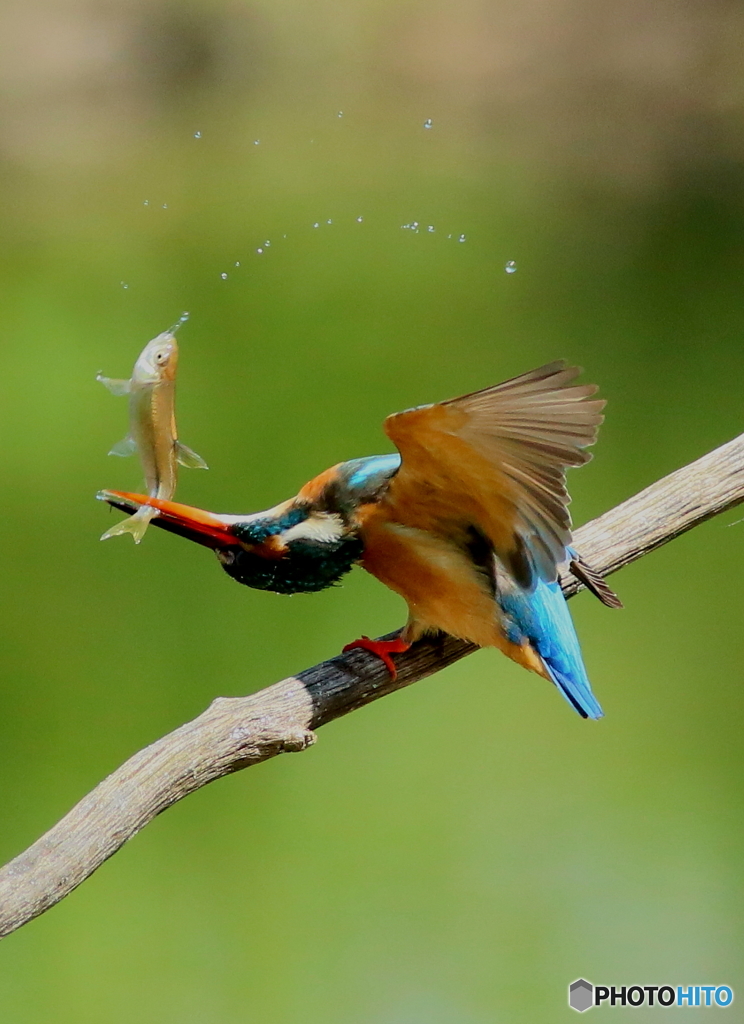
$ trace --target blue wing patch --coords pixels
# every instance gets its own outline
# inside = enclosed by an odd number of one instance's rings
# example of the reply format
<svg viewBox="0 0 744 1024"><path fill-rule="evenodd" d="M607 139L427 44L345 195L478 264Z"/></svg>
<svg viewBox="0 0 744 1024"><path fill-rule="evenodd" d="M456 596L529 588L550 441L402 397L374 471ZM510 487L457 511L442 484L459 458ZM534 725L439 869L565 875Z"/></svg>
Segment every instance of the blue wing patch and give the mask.
<svg viewBox="0 0 744 1024"><path fill-rule="evenodd" d="M538 581L531 593L516 586L498 594L497 599L506 617L504 625L509 639L515 643L521 643L526 639L541 656L553 681L568 702L584 717L595 719L603 717L603 712L591 689L584 665L579 644L567 603L557 582Z"/></svg>
<svg viewBox="0 0 744 1024"><path fill-rule="evenodd" d="M373 456L356 459L345 462L339 468L339 482L345 487L352 502L356 503L375 499L377 495L385 489L389 481L399 470L401 463L401 457L398 453L381 456Z"/></svg>
<svg viewBox="0 0 744 1024"><path fill-rule="evenodd" d="M352 460L344 465L350 470L349 485L352 489L367 487L375 477L388 478L397 472L401 464L401 458L398 453L381 456L374 456Z"/></svg>

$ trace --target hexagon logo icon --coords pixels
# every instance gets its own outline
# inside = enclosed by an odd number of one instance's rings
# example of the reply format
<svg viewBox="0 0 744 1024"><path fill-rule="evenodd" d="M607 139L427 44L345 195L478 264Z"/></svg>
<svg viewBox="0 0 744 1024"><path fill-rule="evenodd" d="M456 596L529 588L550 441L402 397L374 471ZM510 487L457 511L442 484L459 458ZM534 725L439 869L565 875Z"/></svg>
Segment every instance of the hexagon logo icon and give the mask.
<svg viewBox="0 0 744 1024"><path fill-rule="evenodd" d="M578 1012L584 1012L593 1006L593 985L587 980L580 978L569 985L568 996L568 1002L570 1007Z"/></svg>

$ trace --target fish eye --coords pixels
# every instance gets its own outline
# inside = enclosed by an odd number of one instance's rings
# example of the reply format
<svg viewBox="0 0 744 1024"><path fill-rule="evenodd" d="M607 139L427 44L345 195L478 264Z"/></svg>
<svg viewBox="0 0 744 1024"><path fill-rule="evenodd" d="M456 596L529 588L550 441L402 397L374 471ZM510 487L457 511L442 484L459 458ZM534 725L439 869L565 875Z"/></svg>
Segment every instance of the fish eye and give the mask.
<svg viewBox="0 0 744 1024"><path fill-rule="evenodd" d="M168 355L167 351L162 350L156 354L156 362L161 363L166 362Z"/></svg>

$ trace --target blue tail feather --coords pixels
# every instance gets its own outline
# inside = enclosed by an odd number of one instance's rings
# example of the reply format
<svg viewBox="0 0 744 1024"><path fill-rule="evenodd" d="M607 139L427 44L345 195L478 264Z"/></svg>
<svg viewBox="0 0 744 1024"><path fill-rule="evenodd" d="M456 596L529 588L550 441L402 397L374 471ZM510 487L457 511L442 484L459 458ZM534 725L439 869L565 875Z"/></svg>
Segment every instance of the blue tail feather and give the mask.
<svg viewBox="0 0 744 1024"><path fill-rule="evenodd" d="M603 717L602 709L592 692L584 665L578 640L567 604L558 583L538 581L531 593L515 586L497 596L505 615L507 635L513 642L520 643L527 639L540 655L553 681L564 697L582 716L594 719Z"/></svg>

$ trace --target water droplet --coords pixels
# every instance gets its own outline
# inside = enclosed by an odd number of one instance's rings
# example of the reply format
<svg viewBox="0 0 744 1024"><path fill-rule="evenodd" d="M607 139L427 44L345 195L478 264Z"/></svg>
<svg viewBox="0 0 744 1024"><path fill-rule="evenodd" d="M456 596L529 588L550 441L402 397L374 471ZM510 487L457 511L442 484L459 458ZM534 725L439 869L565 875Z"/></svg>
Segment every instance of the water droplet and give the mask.
<svg viewBox="0 0 744 1024"><path fill-rule="evenodd" d="M169 328L168 332L172 334L176 333L183 324L189 319L190 313L187 311L183 311L180 316L178 321Z"/></svg>
<svg viewBox="0 0 744 1024"><path fill-rule="evenodd" d="M287 235L285 234L282 235L283 239L286 239L287 237Z"/></svg>
<svg viewBox="0 0 744 1024"><path fill-rule="evenodd" d="M363 222L363 218L364 217L360 216L356 218L356 219L358 223L362 223Z"/></svg>
<svg viewBox="0 0 744 1024"><path fill-rule="evenodd" d="M222 280L226 280L228 278L228 274L226 272L222 272L224 273L221 273L221 278Z"/></svg>
<svg viewBox="0 0 744 1024"><path fill-rule="evenodd" d="M129 288L129 285L123 281L120 281L120 284L122 288L126 290L127 289Z"/></svg>
<svg viewBox="0 0 744 1024"><path fill-rule="evenodd" d="M343 117L343 111L338 111L337 116L339 118Z"/></svg>
<svg viewBox="0 0 744 1024"><path fill-rule="evenodd" d="M428 228L428 232L432 233L435 232L435 227L431 225L429 225Z"/></svg>
<svg viewBox="0 0 744 1024"><path fill-rule="evenodd" d="M254 139L254 145L258 146L260 143L260 139L256 139L255 141Z"/></svg>
<svg viewBox="0 0 744 1024"><path fill-rule="evenodd" d="M458 241L462 243L466 241L466 236L463 234L461 234L458 239Z"/></svg>
<svg viewBox="0 0 744 1024"><path fill-rule="evenodd" d="M431 118L427 118L424 123L423 127L426 129L430 129L433 127L433 123Z"/></svg>
<svg viewBox="0 0 744 1024"><path fill-rule="evenodd" d="M332 219L327 219L326 223L329 225L332 225Z"/></svg>
<svg viewBox="0 0 744 1024"><path fill-rule="evenodd" d="M451 239L453 237L452 234L448 234L447 237L449 239Z"/></svg>
<svg viewBox="0 0 744 1024"><path fill-rule="evenodd" d="M271 243L270 240L266 240L264 243L264 247L270 247Z"/></svg>
<svg viewBox="0 0 744 1024"><path fill-rule="evenodd" d="M313 225L313 228L318 228L319 226L319 222L315 222Z"/></svg>
<svg viewBox="0 0 744 1024"><path fill-rule="evenodd" d="M259 247L256 251L258 254L262 254L263 252L263 248Z"/></svg>
<svg viewBox="0 0 744 1024"><path fill-rule="evenodd" d="M410 225L413 230L417 229L419 225L419 222L415 222L415 221Z"/></svg>
<svg viewBox="0 0 744 1024"><path fill-rule="evenodd" d="M235 261L234 266L236 267L240 267L240 261Z"/></svg>
<svg viewBox="0 0 744 1024"><path fill-rule="evenodd" d="M169 204L165 203L161 205L163 209L167 209Z"/></svg>
<svg viewBox="0 0 744 1024"><path fill-rule="evenodd" d="M515 261L509 260L505 265L505 272L508 274L514 274L517 270L517 266Z"/></svg>
<svg viewBox="0 0 744 1024"><path fill-rule="evenodd" d="M203 136L202 135L201 131L198 131L194 133L194 138L199 139Z"/></svg>
<svg viewBox="0 0 744 1024"><path fill-rule="evenodd" d="M148 206L149 206L149 200L145 200L143 204L143 205Z"/></svg>

